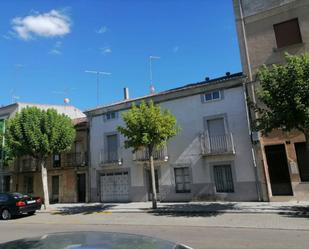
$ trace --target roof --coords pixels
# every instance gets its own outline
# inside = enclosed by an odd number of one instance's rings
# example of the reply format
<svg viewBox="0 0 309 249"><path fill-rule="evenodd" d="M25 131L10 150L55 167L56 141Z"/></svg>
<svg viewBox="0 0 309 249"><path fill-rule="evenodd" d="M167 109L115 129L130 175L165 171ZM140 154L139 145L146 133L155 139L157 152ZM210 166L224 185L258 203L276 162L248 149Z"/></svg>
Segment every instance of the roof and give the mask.
<svg viewBox="0 0 309 249"><path fill-rule="evenodd" d="M191 83L180 87L174 88L157 93L153 94L149 94L144 96L139 97L130 99L117 101L109 104L100 106L86 110L85 112L86 114L97 110L106 108L132 102L143 100L149 98L154 98L154 97L167 95L178 92L205 86L222 83L227 81L239 79L244 77L243 73L242 72L238 72L233 74L227 75L213 79L195 83Z"/></svg>
<svg viewBox="0 0 309 249"><path fill-rule="evenodd" d="M88 121L87 117L84 117L80 118L76 118L72 120L73 124L75 125L79 125L85 123L89 122Z"/></svg>
<svg viewBox="0 0 309 249"><path fill-rule="evenodd" d="M10 109L15 107L16 110L19 111L24 108L28 106L31 107L36 107L40 109L46 110L50 108L56 109L55 110L59 113L64 114L68 116L72 119L85 117L85 115L82 111L77 108L73 106L68 105L64 105L44 104L32 103L22 102L18 102L4 106L2 106L1 105L0 110Z"/></svg>

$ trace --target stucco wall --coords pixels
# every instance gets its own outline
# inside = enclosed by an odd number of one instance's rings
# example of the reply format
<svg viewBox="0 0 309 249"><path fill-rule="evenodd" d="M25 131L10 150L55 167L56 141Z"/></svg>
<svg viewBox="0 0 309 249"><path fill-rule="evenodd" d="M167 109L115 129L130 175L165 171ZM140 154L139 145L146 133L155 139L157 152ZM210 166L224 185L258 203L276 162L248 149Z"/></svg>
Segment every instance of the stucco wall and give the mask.
<svg viewBox="0 0 309 249"><path fill-rule="evenodd" d="M160 103L161 107L169 109L176 117L177 121L181 128L181 132L175 137L170 140L167 145L169 160L160 167L160 196L162 200L188 200L198 198L198 195L205 197L214 193L213 179L211 177L210 166L217 162L231 162L233 165L233 172L235 176L235 195L221 197L236 199L253 200L257 199L254 174L249 135L246 116L244 95L240 86L223 90L223 100L206 103L202 103L200 94L195 95L172 100ZM204 129L204 118L218 115L224 115L227 119L229 131L233 133L236 155L202 157L199 139L199 135ZM98 174L108 168L99 164L100 154L104 146L104 136L106 133L115 132L118 125L123 125L120 112L118 119L108 121L104 122L102 115L90 118L90 140L91 162L91 178L92 198L98 200L99 196L98 185ZM130 168L130 179L132 191L138 192L140 196L132 199L143 199L145 188L145 179L143 166L133 161L132 153L130 149L124 149L123 144L124 138L120 136L121 155L124 163L113 168L122 169ZM176 194L175 191L174 167L185 166L190 167L192 184L192 190L190 194Z"/></svg>

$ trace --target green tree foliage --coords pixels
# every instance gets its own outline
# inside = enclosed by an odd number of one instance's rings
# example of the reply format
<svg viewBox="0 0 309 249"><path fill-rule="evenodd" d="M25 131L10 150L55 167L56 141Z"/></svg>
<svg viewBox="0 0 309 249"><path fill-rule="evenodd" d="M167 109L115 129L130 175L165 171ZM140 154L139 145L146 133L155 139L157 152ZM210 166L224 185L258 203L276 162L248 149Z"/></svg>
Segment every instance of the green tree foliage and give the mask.
<svg viewBox="0 0 309 249"><path fill-rule="evenodd" d="M263 66L258 73L258 78L262 87L258 93L259 98L266 107L267 108L257 108L258 113L260 114L258 119L256 121L256 128L266 134L273 130L273 129L280 128L285 131L296 129L304 133L306 140L308 150L309 152L309 55L305 54L298 56L293 56L286 53L286 64L282 65L274 65L270 67Z"/></svg>
<svg viewBox="0 0 309 249"><path fill-rule="evenodd" d="M11 151L15 157L29 155L36 159L40 162L42 174L42 179L44 195L45 205L48 206L49 202L47 179L47 172L45 164L47 157L51 155L56 154L69 150L75 138L75 130L70 118L64 115L58 114L55 109L42 110L35 107L29 107L25 108L13 118L8 121L7 132L6 130L7 143Z"/></svg>
<svg viewBox="0 0 309 249"><path fill-rule="evenodd" d="M153 204L153 208L156 208L156 192L154 180L153 151L165 145L167 141L178 133L179 129L177 125L176 119L169 110L164 110L162 111L159 105L155 105L151 100L148 104L143 101L138 107L133 103L132 107L129 111L125 112L122 116L125 123L124 127L120 126L117 128L119 132L123 134L126 138L125 143L125 148L133 148L133 152L134 152L143 147L148 149L150 159L150 163L152 179Z"/></svg>

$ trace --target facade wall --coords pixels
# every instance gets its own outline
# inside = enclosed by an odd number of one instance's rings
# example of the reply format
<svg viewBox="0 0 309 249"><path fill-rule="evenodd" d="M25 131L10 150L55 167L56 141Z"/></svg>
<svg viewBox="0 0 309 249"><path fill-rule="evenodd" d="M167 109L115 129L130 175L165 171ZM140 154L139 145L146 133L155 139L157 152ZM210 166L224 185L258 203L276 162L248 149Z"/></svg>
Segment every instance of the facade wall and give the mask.
<svg viewBox="0 0 309 249"><path fill-rule="evenodd" d="M255 80L257 71L263 64L268 65L284 63L284 54L287 52L291 54L299 54L309 52L308 41L309 43L309 18L308 14L309 8L309 0L304 0L300 1L294 0L264 0L258 1L242 0L242 8L244 16L244 31L242 28L242 23L238 0L234 0L234 5L241 57L244 73L249 74L248 64L250 64L253 82L248 82L248 91L252 100L254 97L254 93L259 86ZM295 142L301 142L305 141L304 135L297 131L286 133L277 130L266 136L262 136L259 143L255 145L255 149L260 173L259 175L263 188L264 199L277 200L309 200L309 184L300 181L297 159L295 148ZM265 152L266 145L284 144L286 151L290 175L293 191L293 196L285 197L274 197L272 194L268 167ZM298 18L302 39L302 43L297 44L281 48L277 48L276 39L273 25L289 20ZM246 56L246 40L249 62Z"/></svg>
<svg viewBox="0 0 309 249"><path fill-rule="evenodd" d="M199 94L167 101L161 101L160 106L164 109L169 109L176 118L181 128L181 132L175 137L170 140L167 145L168 161L157 163L156 168L159 168L159 199L162 201L179 201L217 199L230 200L257 200L257 194L251 150L251 145L247 123L245 106L245 102L241 86L236 87L223 90L223 99L219 101L215 101L207 103L203 103ZM121 118L121 111L116 119L104 122L104 119L102 115L90 117L91 183L91 194L92 201L100 201L100 183L99 178L100 174L117 170L124 170L129 172L130 181L130 196L129 201L145 201L148 199L147 188L147 179L145 171L146 164L134 162L131 150L123 148L124 137L120 135L120 148L122 160L122 165L110 166L105 166L100 163L100 154L104 149L104 136L116 131L116 127L124 124ZM204 131L204 127L205 118L217 116L223 116L227 119L228 130L233 133L236 155L202 156L199 135ZM215 164L230 163L232 168L235 192L231 193L220 194L215 192L214 182L212 168ZM189 167L191 182L191 193L176 193L175 188L175 179L174 168L181 167Z"/></svg>

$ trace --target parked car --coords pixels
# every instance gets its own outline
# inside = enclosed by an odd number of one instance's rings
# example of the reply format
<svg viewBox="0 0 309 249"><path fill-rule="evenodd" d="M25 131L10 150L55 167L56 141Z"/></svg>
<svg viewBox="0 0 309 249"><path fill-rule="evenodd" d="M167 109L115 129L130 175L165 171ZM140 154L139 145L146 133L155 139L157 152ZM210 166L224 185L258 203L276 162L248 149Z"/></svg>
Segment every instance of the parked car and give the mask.
<svg viewBox="0 0 309 249"><path fill-rule="evenodd" d="M9 220L12 216L24 214L30 214L30 215L34 214L37 210L41 209L42 201L40 197L33 197L30 195L14 192L16 193L0 193L0 218L4 220Z"/></svg>
<svg viewBox="0 0 309 249"><path fill-rule="evenodd" d="M190 247L161 239L140 235L118 233L100 232L90 231L92 232L72 232L62 233L48 234L35 238L27 238L20 240L13 241L0 244L0 249L14 249L18 248L37 249L69 249L113 249L118 248L135 249L139 248L148 249L192 249Z"/></svg>

